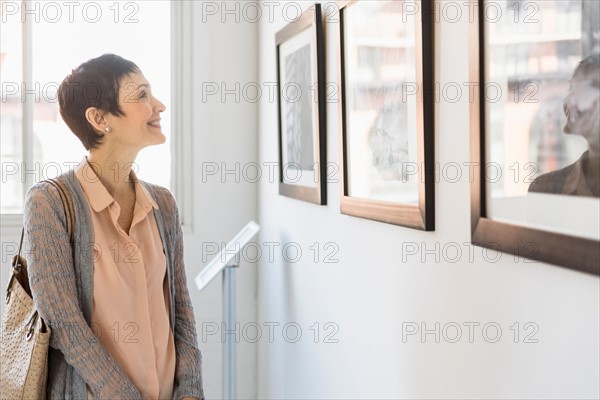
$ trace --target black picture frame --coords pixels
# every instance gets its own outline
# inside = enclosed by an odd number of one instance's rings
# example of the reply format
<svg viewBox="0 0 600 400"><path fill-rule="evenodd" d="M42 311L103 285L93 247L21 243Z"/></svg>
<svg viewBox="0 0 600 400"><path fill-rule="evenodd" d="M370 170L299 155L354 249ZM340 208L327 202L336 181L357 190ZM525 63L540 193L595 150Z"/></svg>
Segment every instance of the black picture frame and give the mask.
<svg viewBox="0 0 600 400"><path fill-rule="evenodd" d="M470 67L469 75L471 84L475 83L474 95L470 102L470 136L471 142L470 157L474 167L471 185L471 244L513 254L516 256L560 266L589 274L600 275L600 242L590 239L493 220L487 216L486 170L486 115L484 102L485 96L485 52L484 5L482 0L478 0L478 12L474 14L474 19L470 24Z"/></svg>
<svg viewBox="0 0 600 400"><path fill-rule="evenodd" d="M338 82L340 90L339 113L339 137L341 158L340 163L341 178L340 183L341 198L340 203L340 212L344 214L426 231L435 230L434 183L434 68L433 20L432 2L426 0L418 2L418 13L415 18L415 45L417 86L421 100L417 101L417 127L414 133L417 146L416 155L420 176L418 184L418 204L395 202L363 197L351 196L349 192L348 137L348 120L349 112L346 102L346 92L347 88L345 28L347 23L346 10L359 2L355 1L341 1L336 3L339 11L339 25L338 34L339 40L338 65L339 69Z"/></svg>
<svg viewBox="0 0 600 400"><path fill-rule="evenodd" d="M326 186L326 119L325 96L324 86L325 78L324 36L323 32L321 4L316 3L304 12L298 20L291 22L276 33L277 86L278 100L278 141L279 163L279 194L289 197L325 206L327 197ZM284 118L283 111L284 104L283 97L286 93L286 83L282 82L282 45L306 31L310 29L310 54L313 61L310 70L314 79L310 79L310 89L299 95L313 104L313 116L301 108L302 118L314 118L312 126L313 132L309 135L312 139L312 147L311 151L313 155L312 171L293 168L297 164L284 161L284 152L286 147L283 123ZM311 181L311 185L286 182L286 176L291 175L297 176L304 171L315 175ZM300 133L304 138L308 138L305 131ZM289 173L290 168L294 169L295 173Z"/></svg>

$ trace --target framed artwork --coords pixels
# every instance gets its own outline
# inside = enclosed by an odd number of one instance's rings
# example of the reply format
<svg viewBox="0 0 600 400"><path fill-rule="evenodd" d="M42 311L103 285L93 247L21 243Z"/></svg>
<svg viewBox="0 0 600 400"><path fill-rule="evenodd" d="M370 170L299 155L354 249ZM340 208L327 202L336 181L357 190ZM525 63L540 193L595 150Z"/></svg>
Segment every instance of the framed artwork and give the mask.
<svg viewBox="0 0 600 400"><path fill-rule="evenodd" d="M296 21L292 22L276 33L277 80L279 97L278 101L279 141L279 194L322 205L326 204L325 156L326 152L325 132L326 128L324 92L324 77L323 29L321 19L321 5L315 4Z"/></svg>
<svg viewBox="0 0 600 400"><path fill-rule="evenodd" d="M581 0L497 1L479 0L470 34L470 80L474 88L470 106L471 138L471 160L475 167L472 182L472 240L474 244L514 254L532 262L541 261L596 275L600 274L600 102L600 55L599 34L600 2Z"/></svg>
<svg viewBox="0 0 600 400"><path fill-rule="evenodd" d="M341 213L422 230L434 230L434 224L433 67L433 24L429 1L400 1L353 1L339 2L339 84L340 90L339 117L341 156Z"/></svg>

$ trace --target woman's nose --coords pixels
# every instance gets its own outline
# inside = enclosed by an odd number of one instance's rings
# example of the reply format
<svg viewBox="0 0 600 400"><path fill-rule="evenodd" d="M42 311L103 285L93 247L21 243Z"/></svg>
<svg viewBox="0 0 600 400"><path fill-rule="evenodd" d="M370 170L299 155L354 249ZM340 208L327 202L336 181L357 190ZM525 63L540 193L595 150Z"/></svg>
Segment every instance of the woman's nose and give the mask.
<svg viewBox="0 0 600 400"><path fill-rule="evenodd" d="M166 108L166 107L162 102L157 99L156 100L155 108L157 112L164 112Z"/></svg>
<svg viewBox="0 0 600 400"><path fill-rule="evenodd" d="M565 98L563 102L563 108L565 112L566 112L569 107L573 105L574 100L573 98L573 94L570 92Z"/></svg>

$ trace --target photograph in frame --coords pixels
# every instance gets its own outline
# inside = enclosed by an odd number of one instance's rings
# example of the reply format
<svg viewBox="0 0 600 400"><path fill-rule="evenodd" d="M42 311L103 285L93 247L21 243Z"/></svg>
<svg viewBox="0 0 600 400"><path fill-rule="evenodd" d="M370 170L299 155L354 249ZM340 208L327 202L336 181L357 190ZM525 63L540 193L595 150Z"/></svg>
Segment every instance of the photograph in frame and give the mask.
<svg viewBox="0 0 600 400"><path fill-rule="evenodd" d="M471 109L473 160L480 163L479 179L473 189L475 209L472 216L474 242L520 256L597 274L600 267L600 57L599 36L600 2L583 0L553 0L518 2L480 0L476 23L473 27L471 77L479 83L478 100Z"/></svg>
<svg viewBox="0 0 600 400"><path fill-rule="evenodd" d="M315 4L303 13L299 20L291 22L276 34L277 50L277 66L279 133L279 194L322 205L326 204L325 166L325 107L323 86L324 76L323 38L321 19L321 9L319 4Z"/></svg>
<svg viewBox="0 0 600 400"><path fill-rule="evenodd" d="M341 213L423 230L434 230L433 187L433 102L430 89L433 85L433 67L432 24L429 1L383 1L367 2L338 2L340 23L339 36L339 75L341 91L340 114L340 129L342 190Z"/></svg>

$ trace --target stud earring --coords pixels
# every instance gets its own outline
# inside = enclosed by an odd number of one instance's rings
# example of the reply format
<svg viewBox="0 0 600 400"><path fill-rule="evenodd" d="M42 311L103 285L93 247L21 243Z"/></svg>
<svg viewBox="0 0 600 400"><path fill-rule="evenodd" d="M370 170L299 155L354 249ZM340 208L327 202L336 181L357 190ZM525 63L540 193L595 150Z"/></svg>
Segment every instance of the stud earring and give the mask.
<svg viewBox="0 0 600 400"><path fill-rule="evenodd" d="M111 130L109 129L111 128L107 127L103 130L107 133Z"/></svg>

